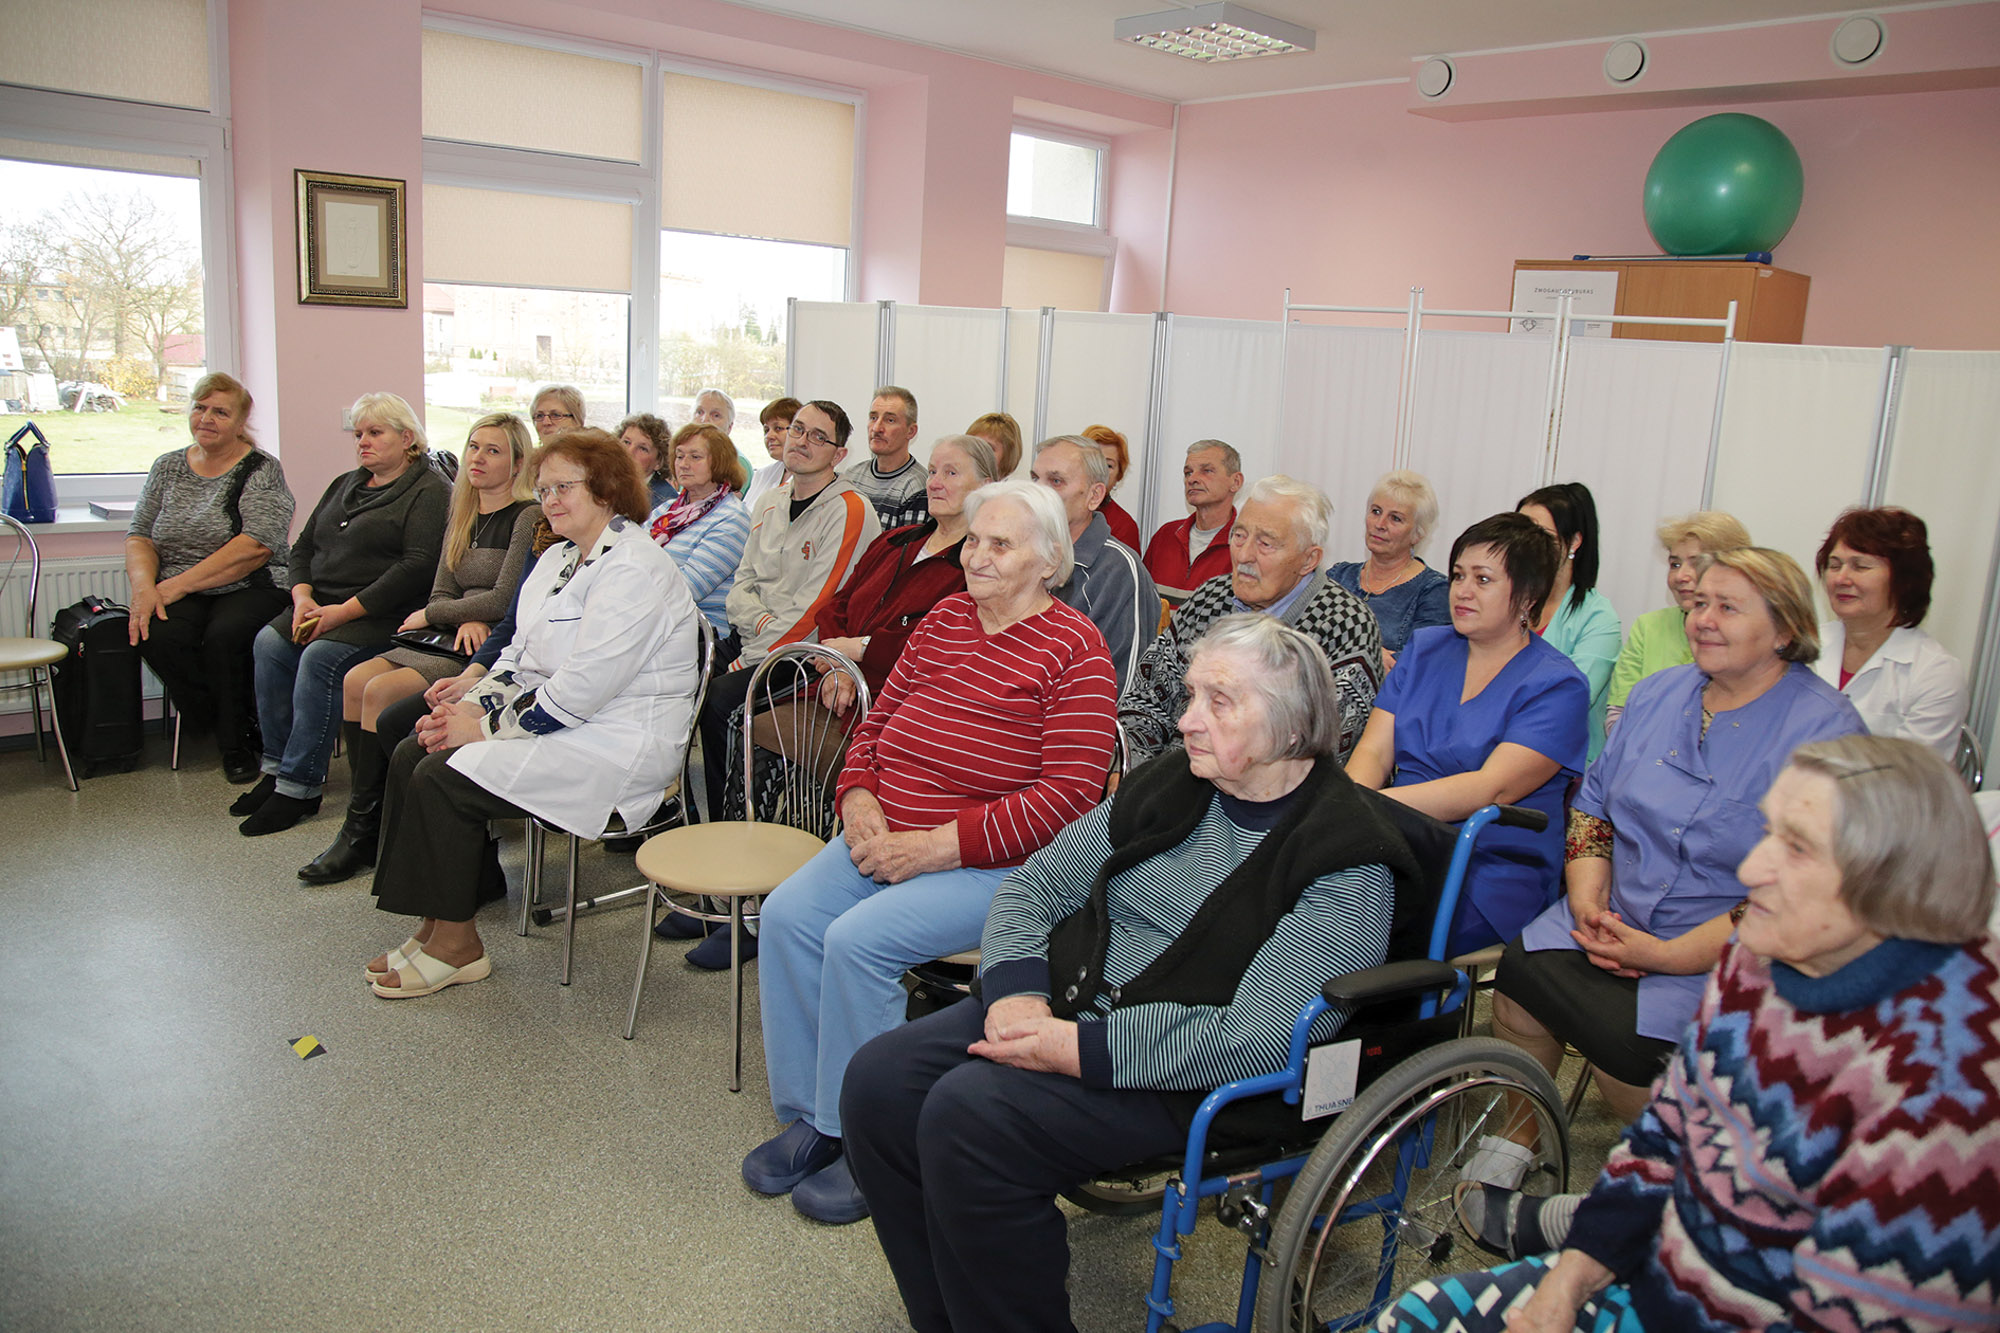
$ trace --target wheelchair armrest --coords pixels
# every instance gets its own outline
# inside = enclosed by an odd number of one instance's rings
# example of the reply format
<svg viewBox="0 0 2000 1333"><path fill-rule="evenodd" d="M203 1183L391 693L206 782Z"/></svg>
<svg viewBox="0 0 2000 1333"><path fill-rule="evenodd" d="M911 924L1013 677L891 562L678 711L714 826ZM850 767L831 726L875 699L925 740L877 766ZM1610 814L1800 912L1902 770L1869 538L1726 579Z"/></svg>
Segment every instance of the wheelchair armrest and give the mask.
<svg viewBox="0 0 2000 1333"><path fill-rule="evenodd" d="M1458 970L1445 963L1419 959L1386 963L1331 978L1321 988L1322 995L1330 1003L1345 1003L1358 1008L1385 999L1454 987L1458 981Z"/></svg>
<svg viewBox="0 0 2000 1333"><path fill-rule="evenodd" d="M1543 811L1521 806L1499 805L1494 807L1498 813L1494 822L1504 827L1516 827L1539 833L1548 827L1549 816Z"/></svg>

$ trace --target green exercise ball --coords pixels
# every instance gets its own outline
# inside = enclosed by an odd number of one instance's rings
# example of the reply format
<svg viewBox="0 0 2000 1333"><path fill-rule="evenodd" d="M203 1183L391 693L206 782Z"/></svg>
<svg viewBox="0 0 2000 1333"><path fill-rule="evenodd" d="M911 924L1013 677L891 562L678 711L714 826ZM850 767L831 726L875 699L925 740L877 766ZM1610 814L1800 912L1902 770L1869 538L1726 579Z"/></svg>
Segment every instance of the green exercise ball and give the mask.
<svg viewBox="0 0 2000 1333"><path fill-rule="evenodd" d="M1738 254L1774 250L1798 217L1803 193L1803 167L1796 149L1780 129L1757 116L1726 112L1695 120L1670 137L1655 156L1644 181L1644 216L1651 235L1667 254L1676 256Z"/></svg>

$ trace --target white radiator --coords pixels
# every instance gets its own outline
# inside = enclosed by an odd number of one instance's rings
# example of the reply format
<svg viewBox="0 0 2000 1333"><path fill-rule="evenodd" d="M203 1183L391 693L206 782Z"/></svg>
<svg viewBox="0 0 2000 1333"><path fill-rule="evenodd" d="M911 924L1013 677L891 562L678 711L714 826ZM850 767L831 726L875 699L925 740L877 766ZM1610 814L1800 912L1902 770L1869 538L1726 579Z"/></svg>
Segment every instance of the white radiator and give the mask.
<svg viewBox="0 0 2000 1333"><path fill-rule="evenodd" d="M56 612L91 594L122 604L127 588L122 555L43 560L33 636L47 637ZM28 570L25 553L0 594L0 637L21 634L26 623ZM26 689L0 692L0 714L30 712L30 702ZM146 699L158 699L162 690L150 671L142 669L142 690ZM0 673L0 686L26 683L26 673ZM7 571L7 562L0 559L0 575Z"/></svg>

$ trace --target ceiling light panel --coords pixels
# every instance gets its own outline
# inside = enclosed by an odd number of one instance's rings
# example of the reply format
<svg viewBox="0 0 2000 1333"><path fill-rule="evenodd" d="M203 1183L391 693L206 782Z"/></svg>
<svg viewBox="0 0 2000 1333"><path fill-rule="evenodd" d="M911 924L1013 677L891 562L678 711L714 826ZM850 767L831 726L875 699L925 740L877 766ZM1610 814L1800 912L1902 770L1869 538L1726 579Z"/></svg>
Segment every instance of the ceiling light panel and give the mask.
<svg viewBox="0 0 2000 1333"><path fill-rule="evenodd" d="M1233 3L1204 3L1185 8L1117 20L1113 29L1116 39L1204 63L1209 63L1314 50L1316 32L1270 17Z"/></svg>

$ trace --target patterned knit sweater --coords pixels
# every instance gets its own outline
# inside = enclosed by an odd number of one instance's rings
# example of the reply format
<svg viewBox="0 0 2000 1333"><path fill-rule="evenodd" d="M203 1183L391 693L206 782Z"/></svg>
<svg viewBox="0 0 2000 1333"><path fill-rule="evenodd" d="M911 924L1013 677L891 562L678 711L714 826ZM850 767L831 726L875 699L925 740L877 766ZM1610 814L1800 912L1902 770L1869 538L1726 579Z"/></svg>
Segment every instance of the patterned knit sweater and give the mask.
<svg viewBox="0 0 2000 1333"><path fill-rule="evenodd" d="M1178 723L1188 704L1185 676L1196 642L1222 617L1245 609L1237 603L1228 574L1207 581L1172 615L1167 628L1143 654L1118 703L1119 723L1126 733L1132 767L1179 744ZM1322 574L1314 574L1315 586L1288 607L1280 618L1321 645L1332 669L1340 708L1340 739L1336 755L1343 766L1366 725L1382 677L1380 628L1374 614L1356 597Z"/></svg>
<svg viewBox="0 0 2000 1333"><path fill-rule="evenodd" d="M1961 948L1891 940L1825 977L1812 978L1733 946L1710 981L1700 1009L1648 1108L1627 1132L1577 1216L1569 1243L1607 1265L1630 1288L1635 1312L1648 1330L1957 1330L2000 1327L2000 948L1991 937Z"/></svg>

